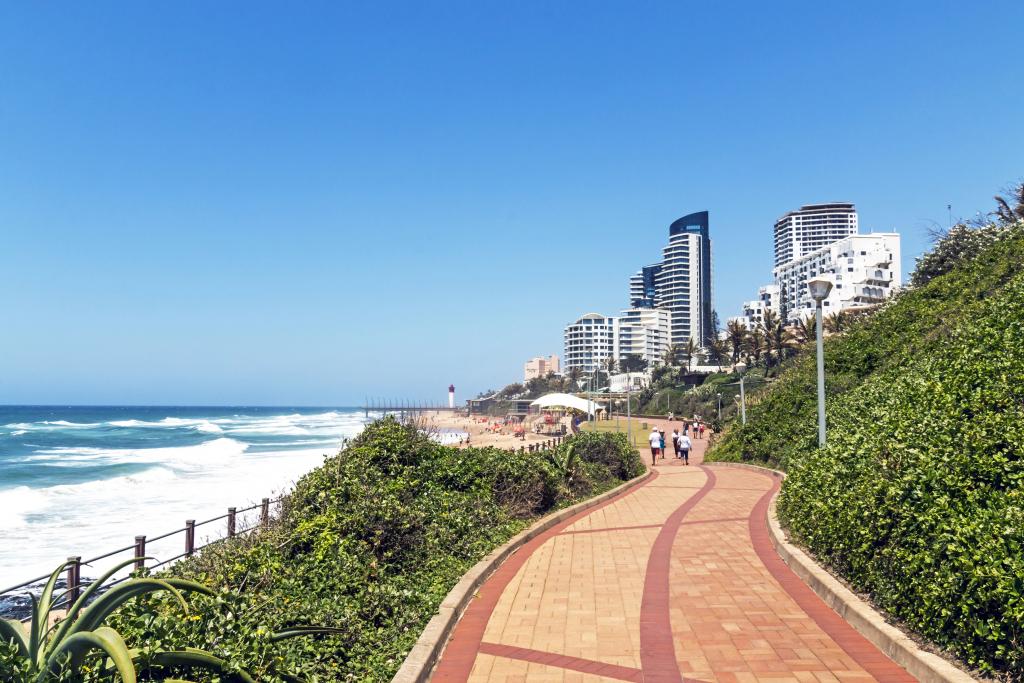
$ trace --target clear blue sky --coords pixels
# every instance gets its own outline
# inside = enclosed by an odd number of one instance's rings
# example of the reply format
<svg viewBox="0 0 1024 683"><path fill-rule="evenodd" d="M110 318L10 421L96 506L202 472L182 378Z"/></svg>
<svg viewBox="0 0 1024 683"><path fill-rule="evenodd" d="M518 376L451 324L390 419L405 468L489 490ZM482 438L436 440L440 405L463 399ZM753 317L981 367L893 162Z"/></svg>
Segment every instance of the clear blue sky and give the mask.
<svg viewBox="0 0 1024 683"><path fill-rule="evenodd" d="M960 217L992 209L991 195L1024 176L1024 98L1019 68L1024 2L894 2L875 3L481 2L422 3L6 3L0 6L0 303L0 403L353 404L367 395L442 398L450 381L466 395L518 379L527 356L561 351L562 326L589 309L613 314L625 306L628 275L659 256L671 220L691 211L710 210L717 308L724 320L770 278L772 222L801 203L847 199L858 204L862 228L902 232L906 269L926 246L928 225L947 223L946 204Z"/></svg>

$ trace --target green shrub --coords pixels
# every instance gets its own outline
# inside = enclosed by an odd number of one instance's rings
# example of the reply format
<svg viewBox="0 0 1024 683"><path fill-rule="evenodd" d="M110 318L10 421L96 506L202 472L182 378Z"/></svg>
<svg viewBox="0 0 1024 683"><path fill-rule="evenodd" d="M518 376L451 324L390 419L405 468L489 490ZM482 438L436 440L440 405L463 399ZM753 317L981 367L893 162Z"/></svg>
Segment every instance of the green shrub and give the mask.
<svg viewBox="0 0 1024 683"><path fill-rule="evenodd" d="M612 487L644 470L638 455L619 434L584 434L567 439L559 449L574 448L578 464L572 485L565 486L545 453L510 453L491 448L461 450L438 445L412 428L388 418L372 423L346 449L300 480L278 519L266 532L212 546L169 572L216 588L214 595L197 595L189 601L190 616L182 620L179 608L160 593L127 603L110 621L131 647L198 647L218 655L229 670L247 670L259 681L283 681L298 677L313 681L390 680L449 590L474 563L528 525L537 516ZM311 624L334 628L333 633L280 641L271 634ZM198 682L218 680L199 671L185 677ZM10 660L0 641L0 672ZM87 681L110 680L97 675Z"/></svg>
<svg viewBox="0 0 1024 683"><path fill-rule="evenodd" d="M828 445L817 448L814 352L799 355L776 382L752 397L747 426L733 425L711 453L712 458L756 461L788 470L779 505L779 515L792 534L821 560L913 630L977 668L1009 680L1024 680L1024 494L1024 246L1024 227L1018 226L976 257L906 293L848 331L826 341Z"/></svg>

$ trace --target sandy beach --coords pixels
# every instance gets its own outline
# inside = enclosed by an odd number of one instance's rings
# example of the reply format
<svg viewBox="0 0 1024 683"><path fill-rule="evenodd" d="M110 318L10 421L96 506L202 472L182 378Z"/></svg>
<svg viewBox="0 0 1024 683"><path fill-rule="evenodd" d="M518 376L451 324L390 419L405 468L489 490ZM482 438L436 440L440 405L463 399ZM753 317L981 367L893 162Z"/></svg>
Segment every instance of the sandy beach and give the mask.
<svg viewBox="0 0 1024 683"><path fill-rule="evenodd" d="M507 449L538 443L551 439L558 433L559 423L543 425L549 433L536 434L534 426L543 421L543 415L531 416L525 424L525 434L518 436L513 433L517 425L511 424L505 426L503 418L477 415L468 417L463 414L443 411L423 412L417 419L418 426L428 432L463 432L469 435L468 443L456 441L448 444L457 447L472 447L491 446ZM562 418L561 423L565 425L566 433L570 433L568 418Z"/></svg>

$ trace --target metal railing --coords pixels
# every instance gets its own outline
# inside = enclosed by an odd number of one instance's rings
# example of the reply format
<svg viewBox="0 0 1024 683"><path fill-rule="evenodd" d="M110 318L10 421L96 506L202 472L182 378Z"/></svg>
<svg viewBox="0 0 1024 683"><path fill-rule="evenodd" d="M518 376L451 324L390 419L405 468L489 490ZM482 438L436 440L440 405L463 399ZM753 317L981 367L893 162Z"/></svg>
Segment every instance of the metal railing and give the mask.
<svg viewBox="0 0 1024 683"><path fill-rule="evenodd" d="M193 519L185 520L185 526L154 537L136 535L133 543L84 560L79 556L67 557L65 595L58 607L71 605L80 596L83 585L81 577L81 567L130 551L134 551L134 571L145 568L154 569L168 565L183 558L192 556L196 551L268 526L270 521L271 505L280 503L286 496L275 498L263 498L260 503L244 508L229 507L226 513L200 522ZM147 545L168 539L179 534L184 534L184 550L179 554L147 565L146 554ZM200 544L196 545L196 529L226 520L224 534ZM52 574L46 574L28 580L0 591L1 596L32 586L48 579ZM244 528L238 529L239 516L260 509L258 521ZM108 584L115 585L130 578L126 576Z"/></svg>

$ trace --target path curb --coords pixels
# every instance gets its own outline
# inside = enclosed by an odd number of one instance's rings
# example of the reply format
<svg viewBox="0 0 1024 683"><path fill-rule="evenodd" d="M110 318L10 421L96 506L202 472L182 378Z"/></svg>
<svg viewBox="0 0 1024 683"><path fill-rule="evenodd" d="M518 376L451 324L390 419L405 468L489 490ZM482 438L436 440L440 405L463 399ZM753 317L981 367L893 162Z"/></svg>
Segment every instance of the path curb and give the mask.
<svg viewBox="0 0 1024 683"><path fill-rule="evenodd" d="M429 680L435 665L460 618L479 588L502 563L522 546L540 534L580 512L601 504L647 481L654 472L648 468L646 472L602 494L544 517L483 558L467 572L451 590L442 602L437 613L429 622L393 678L391 683L423 683Z"/></svg>
<svg viewBox="0 0 1024 683"><path fill-rule="evenodd" d="M980 681L939 656L921 649L913 640L896 627L886 622L882 615L847 588L803 551L789 542L776 514L776 493L769 506L767 520L768 531L773 545L785 564L833 610L863 636L922 683L971 683ZM785 480L785 473L773 469L741 463L719 462L704 462L709 466L747 469Z"/></svg>

